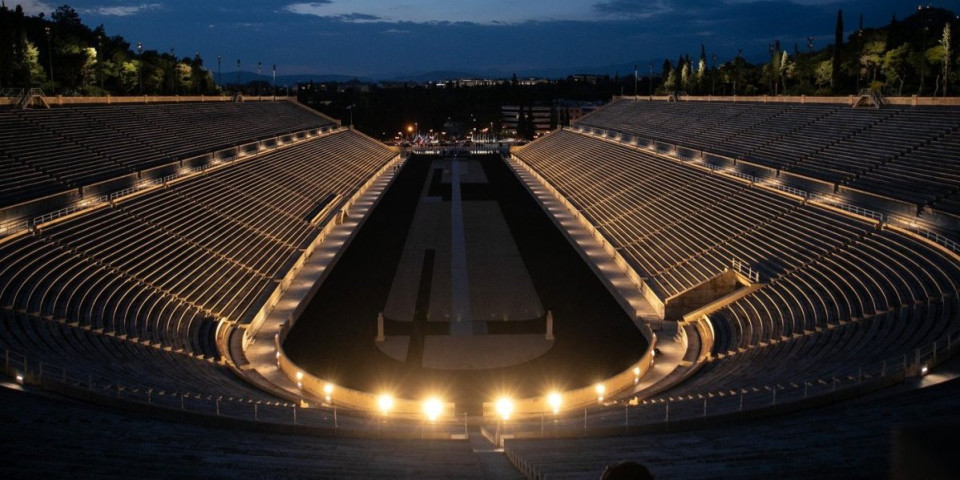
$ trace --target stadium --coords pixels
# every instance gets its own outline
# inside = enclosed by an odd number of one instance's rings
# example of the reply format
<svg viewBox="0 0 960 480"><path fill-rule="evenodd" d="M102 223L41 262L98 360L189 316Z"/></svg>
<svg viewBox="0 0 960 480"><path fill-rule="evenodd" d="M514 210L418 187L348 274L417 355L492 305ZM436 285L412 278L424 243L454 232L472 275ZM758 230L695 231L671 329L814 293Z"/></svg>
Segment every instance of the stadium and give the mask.
<svg viewBox="0 0 960 480"><path fill-rule="evenodd" d="M960 104L956 97L804 96L625 95L524 145L391 146L283 95L69 97L27 90L0 100L0 345L2 353L3 478L352 478L600 478L608 467L636 461L657 478L843 477L949 478L958 471L952 441L958 422L960 315Z"/></svg>

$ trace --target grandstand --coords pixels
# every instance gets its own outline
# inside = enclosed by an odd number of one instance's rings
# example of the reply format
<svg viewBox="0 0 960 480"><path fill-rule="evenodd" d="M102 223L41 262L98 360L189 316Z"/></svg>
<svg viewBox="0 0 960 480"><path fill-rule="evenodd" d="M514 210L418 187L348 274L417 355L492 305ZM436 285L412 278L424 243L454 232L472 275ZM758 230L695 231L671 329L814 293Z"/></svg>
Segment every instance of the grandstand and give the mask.
<svg viewBox="0 0 960 480"><path fill-rule="evenodd" d="M84 447L45 465L35 452L53 455L71 443L101 442L117 461L153 478L171 473L148 465L137 452L156 451L157 461L169 461L184 475L483 477L597 477L606 464L632 459L646 463L658 478L700 475L749 478L777 474L882 476L891 448L877 438L930 412L956 422L956 350L960 335L959 179L955 178L960 114L952 108L857 109L831 104L619 100L501 158L421 162L288 101L82 105L0 113L0 339L6 376L26 392L3 391L6 421L27 433L5 430L8 455L22 458L1 470L12 477L67 474L94 453ZM463 199L500 199L486 180L505 176L526 182L509 195L533 193L535 213L501 199L509 229L529 237L557 226L573 248L563 257L547 240L516 242L543 307L532 319L483 327L534 335L543 342L542 323L564 319L560 303L595 302L594 315L624 317L640 353L608 348L620 363L594 385L578 377L553 412L540 397L518 399L515 417L488 409L427 421L421 413L392 412L361 379L324 390L321 371L300 371L283 350L298 316L322 312L326 323L297 338L298 349L357 351L351 362L374 354L375 317L394 277L376 269L396 269L405 239L367 225L412 224L413 210L396 198L428 197L429 209L462 195L451 171L473 168ZM555 350L526 368L538 371L566 356L585 363L605 351L600 319L571 307L584 347L562 336L578 330L558 325ZM551 288L549 282L574 282L574 270L544 269L550 258L568 265L585 258L596 277L590 287ZM368 324L338 328L330 312L361 311ZM79 439L81 417L96 425L88 440ZM355 372L392 370L373 360ZM112 437L114 429L123 430L131 451ZM418 273L422 291L429 291L430 276ZM816 452L825 442L854 444ZM628 344L625 329L606 332ZM57 418L69 431L57 442ZM179 449L161 440L189 438ZM124 469L84 473L124 476ZM804 441L784 441L782 430ZM524 253L541 248L537 262ZM388 329L408 328L388 319ZM403 367L396 377L419 371Z"/></svg>

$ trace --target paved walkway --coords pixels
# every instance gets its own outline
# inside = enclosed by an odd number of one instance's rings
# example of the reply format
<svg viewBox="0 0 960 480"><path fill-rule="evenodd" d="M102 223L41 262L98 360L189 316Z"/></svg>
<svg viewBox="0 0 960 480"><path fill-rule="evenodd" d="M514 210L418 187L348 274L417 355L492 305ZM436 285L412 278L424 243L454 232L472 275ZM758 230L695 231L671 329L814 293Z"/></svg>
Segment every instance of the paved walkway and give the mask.
<svg viewBox="0 0 960 480"><path fill-rule="evenodd" d="M570 210L566 208L561 200L555 196L525 164L515 159L509 159L508 164L549 215L576 247L576 249L598 275L613 295L618 296L629 305L629 309L621 302L638 327L644 322L652 328L661 328L655 334L658 353L653 369L647 372L635 388L623 393L631 395L656 385L658 389L665 385L657 385L679 367L687 349L687 341L677 334L676 322L662 322L656 312L626 273L610 256L606 250Z"/></svg>
<svg viewBox="0 0 960 480"><path fill-rule="evenodd" d="M249 365L244 366L243 370L253 370L274 387L294 395L300 395L297 385L279 370L276 359L275 336L282 324L292 317L296 309L303 302L304 307L358 230L363 221L377 203L396 175L393 163L381 175L348 211L348 219L342 224L333 229L323 242L312 254L273 310L267 317L262 326L244 352Z"/></svg>
<svg viewBox="0 0 960 480"><path fill-rule="evenodd" d="M484 332L475 332L470 309L470 295L467 271L467 264L466 245L460 184L460 159L451 159L451 173L450 180L452 189L451 202L451 308L453 317L450 324L450 335L457 336L465 336L486 333Z"/></svg>

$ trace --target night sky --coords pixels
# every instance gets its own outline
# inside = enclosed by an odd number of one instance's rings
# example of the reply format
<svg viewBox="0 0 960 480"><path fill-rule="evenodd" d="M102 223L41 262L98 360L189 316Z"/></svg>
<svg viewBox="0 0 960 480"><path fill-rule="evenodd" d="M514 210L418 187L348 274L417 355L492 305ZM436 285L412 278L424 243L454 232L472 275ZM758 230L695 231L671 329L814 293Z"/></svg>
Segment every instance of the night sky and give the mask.
<svg viewBox="0 0 960 480"><path fill-rule="evenodd" d="M104 25L108 34L120 34L133 44L142 40L144 48L190 56L199 51L210 66L219 54L225 58L224 71L233 70L239 57L243 70L255 71L255 63L277 64L278 74L340 74L384 78L394 75L449 70L483 73L512 72L550 74L559 70L582 71L589 67L653 62L657 71L664 58L676 59L682 52L698 57L701 43L722 62L736 56L739 48L749 60L764 57L771 42L778 40L792 53L795 43L805 50L808 36L813 36L816 49L832 43L837 9L843 8L847 33L854 31L862 13L865 27L886 25L894 14L904 19L918 7L916 1L892 0L539 0L324 0L311 2L230 0L86 1L5 1L8 6L22 3L27 13L50 12L62 2L74 7L89 26ZM960 0L941 0L931 4L960 12Z"/></svg>

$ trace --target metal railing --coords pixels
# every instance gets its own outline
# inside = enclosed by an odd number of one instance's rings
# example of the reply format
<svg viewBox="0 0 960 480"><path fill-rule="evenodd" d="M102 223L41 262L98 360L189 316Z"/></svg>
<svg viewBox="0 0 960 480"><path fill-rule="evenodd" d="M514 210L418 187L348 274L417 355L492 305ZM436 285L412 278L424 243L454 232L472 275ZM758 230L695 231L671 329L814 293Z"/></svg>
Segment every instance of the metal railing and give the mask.
<svg viewBox="0 0 960 480"><path fill-rule="evenodd" d="M960 254L960 244L954 240L924 227L914 222L909 222L893 217L889 217L890 223L911 232L928 239L941 246L955 253Z"/></svg>
<svg viewBox="0 0 960 480"><path fill-rule="evenodd" d="M742 275L749 279L755 283L759 283L760 279L760 274L748 264L737 259L733 258L731 262L731 268Z"/></svg>
<svg viewBox="0 0 960 480"><path fill-rule="evenodd" d="M319 405L275 399L255 398L218 392L200 392L161 386L129 383L71 369L34 359L6 348L0 348L3 364L3 373L18 383L35 387L67 397L88 401L93 395L100 403L141 411L143 407L160 412L177 413L214 417L224 424L233 421L235 425L268 424L288 427L293 431L304 429L335 434L343 430L359 432L361 436L375 436L407 438L467 439L467 417L448 412L431 421L424 415L403 414L340 409L336 404L335 393L332 404Z"/></svg>
<svg viewBox="0 0 960 480"><path fill-rule="evenodd" d="M881 222L885 221L886 215L880 212L843 202L831 195L817 194L811 194L808 198L855 214L876 220Z"/></svg>
<svg viewBox="0 0 960 480"><path fill-rule="evenodd" d="M805 199L810 198L810 193L804 190L779 183L773 183L771 187L793 195L799 196Z"/></svg>
<svg viewBox="0 0 960 480"><path fill-rule="evenodd" d="M680 422L702 422L711 418L740 418L771 409L780 409L784 412L822 404L824 398L844 399L851 398L897 384L909 378L923 376L941 362L955 355L960 348L960 332L954 332L935 341L896 356L864 364L853 364L829 374L816 377L717 390L663 395L643 400L623 399L579 410L556 413L547 412L506 421L487 419L488 430L497 432L497 440L502 445L502 438L521 437L527 438L546 437L599 436L628 433L633 428L655 427Z"/></svg>
<svg viewBox="0 0 960 480"><path fill-rule="evenodd" d="M760 179L756 176L737 171L733 170L734 171L728 171L724 173L746 180L752 183L757 183Z"/></svg>

